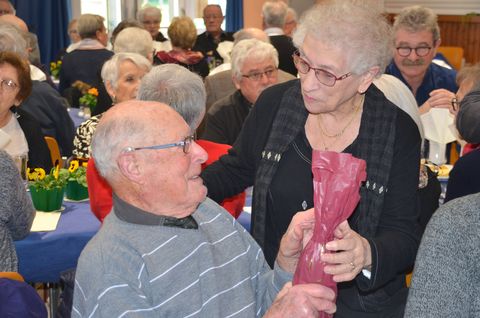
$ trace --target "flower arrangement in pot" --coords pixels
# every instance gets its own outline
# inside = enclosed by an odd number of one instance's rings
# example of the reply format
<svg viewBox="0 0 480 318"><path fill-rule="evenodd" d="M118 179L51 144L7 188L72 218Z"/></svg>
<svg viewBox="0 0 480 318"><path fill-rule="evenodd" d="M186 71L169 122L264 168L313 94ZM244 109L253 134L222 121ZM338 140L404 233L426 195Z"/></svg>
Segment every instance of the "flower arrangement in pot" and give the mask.
<svg viewBox="0 0 480 318"><path fill-rule="evenodd" d="M69 175L67 184L66 189L66 195L67 199L76 201L83 200L88 198L88 192L86 174L86 169L88 162L76 159L70 160L70 165L68 169Z"/></svg>
<svg viewBox="0 0 480 318"><path fill-rule="evenodd" d="M69 174L68 169L60 169L59 164L56 167L52 168L49 174L46 174L45 170L41 168L35 168L33 169L27 168L27 174L29 181L29 188L33 203L36 210L47 212L59 210L63 202L63 199L65 188Z"/></svg>

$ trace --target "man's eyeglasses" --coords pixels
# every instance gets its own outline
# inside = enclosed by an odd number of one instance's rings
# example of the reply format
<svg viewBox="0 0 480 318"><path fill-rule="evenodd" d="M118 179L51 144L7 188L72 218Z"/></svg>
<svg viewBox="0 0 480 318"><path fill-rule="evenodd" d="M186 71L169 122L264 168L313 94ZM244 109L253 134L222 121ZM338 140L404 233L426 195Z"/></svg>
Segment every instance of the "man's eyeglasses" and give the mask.
<svg viewBox="0 0 480 318"><path fill-rule="evenodd" d="M0 86L1 86L3 90L7 91L12 92L18 87L18 83L17 85L13 80L7 79L1 79L0 82Z"/></svg>
<svg viewBox="0 0 480 318"><path fill-rule="evenodd" d="M194 135L192 135L185 137L184 141L180 141L172 143L160 145L147 146L143 147L126 147L123 151L124 153L147 149L152 150L157 150L170 148L175 147L182 147L184 153L188 155L190 148L191 144L193 143L195 139Z"/></svg>
<svg viewBox="0 0 480 318"><path fill-rule="evenodd" d="M342 80L352 75L351 72L345 74L338 77L331 73L323 69L311 67L301 56L300 58L300 52L296 51L293 56L294 63L298 71L302 74L307 74L310 70L314 71L315 76L319 82L327 86L332 87L335 85L336 81Z"/></svg>
<svg viewBox="0 0 480 318"><path fill-rule="evenodd" d="M218 15L205 15L207 16L203 16L203 19L207 20L210 19L220 19L224 16Z"/></svg>
<svg viewBox="0 0 480 318"><path fill-rule="evenodd" d="M420 57L424 57L425 56L429 53L432 48L433 47L423 46L421 47L412 48L408 47L397 47L396 49L398 54L402 57L407 57L412 53L410 52L415 51L415 54Z"/></svg>
<svg viewBox="0 0 480 318"><path fill-rule="evenodd" d="M156 25L160 24L160 21L158 20L146 20L141 22L144 24L147 25Z"/></svg>
<svg viewBox="0 0 480 318"><path fill-rule="evenodd" d="M268 78L270 78L274 76L277 73L278 69L276 68L270 68L272 69L268 69L262 72L257 72L246 75L242 75L242 77L244 77L254 81L260 81L264 75Z"/></svg>

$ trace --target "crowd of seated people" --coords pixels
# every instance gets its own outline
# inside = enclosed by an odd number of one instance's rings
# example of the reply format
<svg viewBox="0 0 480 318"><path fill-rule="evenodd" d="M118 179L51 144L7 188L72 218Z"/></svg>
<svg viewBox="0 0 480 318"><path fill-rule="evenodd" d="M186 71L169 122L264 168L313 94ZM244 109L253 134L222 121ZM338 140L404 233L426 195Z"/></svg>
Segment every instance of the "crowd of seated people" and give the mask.
<svg viewBox="0 0 480 318"><path fill-rule="evenodd" d="M234 33L222 30L224 16L220 5L208 4L202 11L206 31L198 35L193 19L186 16L172 18L165 36L160 30L162 10L148 5L138 10L136 20L126 19L117 25L109 38L104 17L96 14L82 14L67 26L73 43L58 54L62 64L58 86L37 66L32 52L35 45L25 22L11 13L0 21L0 165L28 158L28 167L52 168L51 156L44 137L51 136L57 140L62 156L89 161L87 173L91 211L108 227L99 234L105 240L118 235L121 221L133 227L173 222L173 228L194 226L202 206L220 204L236 219L244 209L246 189L253 186L251 219L252 247L262 250L260 265L280 270L277 261L291 225L300 211L309 211L314 206L311 161L313 150L352 154L367 161L367 180L360 189L360 202L352 216L335 229L335 240L327 244L321 258L329 272L339 284L334 308L324 290L316 296L322 300L322 306L307 302L313 314L337 311L336 317L412 317L452 315L463 317L478 310L478 299L465 292L452 297L441 273L452 267L459 273L458 288L463 288L475 271L465 264L453 266L455 252L444 248L451 238L462 232L477 237L479 232L469 226L479 223L473 212L478 206L479 178L480 63L465 66L457 71L432 62L442 41L437 16L431 9L418 5L402 8L390 26L383 14L367 2L353 1L322 1L297 20L296 12L282 1L265 1L260 13L263 29L246 28ZM195 176L182 176L189 182L197 178L203 179L209 199L202 198L190 216L156 215L125 191L134 189L150 200L150 188L139 190L138 185L146 180L146 158L164 158L169 154L194 160ZM453 116L463 152L451 171L446 189L444 206L439 200L442 189L433 169L421 164L420 157L427 157L429 141L425 137L421 117L436 108L448 109ZM125 121L124 139L138 146L124 145L115 163L119 168L110 171L103 161L109 156L98 152L100 163L92 154L92 142L105 116L109 126ZM75 129L67 107L78 107L80 92L73 87L77 80L99 89L95 113ZM29 201L19 195L25 217L8 215L21 221L22 234L6 236L0 253L9 253L9 269L17 271L11 240L25 237L33 217ZM79 282L95 297L98 293L96 283L88 277L92 270L88 257L100 262L97 253L102 244L95 237L81 259ZM268 315L270 304L274 310L276 291L265 298L248 294L257 310ZM150 122L153 117L165 124L165 129L148 124L143 132L126 133L140 121ZM75 297L78 312L86 313L96 305L88 299L80 299L78 286ZM151 146L148 140L163 140L164 133L172 143ZM410 291L405 284L405 276L413 267L413 279ZM179 159L175 164L159 160L158 167L176 167L183 162ZM104 129L97 142L105 143L111 132ZM457 247L463 261L470 261L465 248ZM441 297L451 297L459 303L449 306L451 301L441 304ZM182 116L177 117L157 103L164 103ZM441 251L441 262L435 265L435 255ZM160 130L163 137L146 135ZM479 249L466 244L475 256ZM251 237L240 235L240 239L250 243ZM105 312L122 306L102 307ZM163 174L155 170L151 175L160 178ZM194 147L194 155L189 154L188 147ZM199 223L202 232L206 223Z"/></svg>

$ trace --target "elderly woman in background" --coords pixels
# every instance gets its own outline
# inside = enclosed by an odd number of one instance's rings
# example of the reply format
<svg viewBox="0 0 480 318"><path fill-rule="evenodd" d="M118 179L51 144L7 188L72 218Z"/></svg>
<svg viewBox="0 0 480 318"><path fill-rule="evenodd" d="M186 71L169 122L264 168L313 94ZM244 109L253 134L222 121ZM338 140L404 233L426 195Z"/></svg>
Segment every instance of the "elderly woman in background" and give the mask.
<svg viewBox="0 0 480 318"><path fill-rule="evenodd" d="M65 55L62 62L62 66L60 71L59 84L59 89L60 93L65 94L65 90L70 87L75 81L79 80L98 88L98 75L104 62L114 54L106 48L108 37L107 31L104 25L104 18L98 15L90 14L84 14L79 17L77 24L78 32L82 40L77 45L75 50Z"/></svg>
<svg viewBox="0 0 480 318"><path fill-rule="evenodd" d="M146 6L137 12L137 19L144 27L150 34L152 39L155 41L162 42L168 41L160 31L160 25L162 18L161 10L158 8L150 6Z"/></svg>
<svg viewBox="0 0 480 318"><path fill-rule="evenodd" d="M342 222L334 233L336 239L326 244L326 249L332 253L322 254L322 261L326 263L325 271L338 283L337 312L336 317L402 317L408 291L405 285L405 273L412 267L419 242L417 196L420 156L420 136L416 125L408 115L393 104L372 83L383 71L392 54L390 26L380 13L366 1L326 1L307 12L294 33L293 40L298 50L293 57L300 76L300 81L291 81L268 88L260 95L231 151L202 172L210 196L217 201L254 185L252 213L252 234L263 248L268 262L272 266L278 250L280 240L294 214L313 207L312 150L343 152L365 160L367 164L367 180L360 190L361 200L348 222Z"/></svg>
<svg viewBox="0 0 480 318"><path fill-rule="evenodd" d="M4 150L14 158L19 158L20 163L22 157L28 158L28 167L40 167L49 171L52 165L50 153L39 124L36 119L29 114L17 106L30 95L32 88L32 82L30 76L30 71L28 63L18 55L12 52L0 52L0 149Z"/></svg>
<svg viewBox="0 0 480 318"><path fill-rule="evenodd" d="M28 235L35 216L35 212L29 195L26 191L18 170L10 156L4 151L0 149L0 271L7 272L11 271L14 272L18 271L18 264L17 257L13 240L19 240Z"/></svg>
<svg viewBox="0 0 480 318"><path fill-rule="evenodd" d="M107 91L114 103L119 103L128 100L136 98L138 87L142 78L151 68L151 63L144 57L135 53L117 53L109 60L103 66L101 75ZM77 132L73 141L74 146L73 155L78 158L86 159L90 158L90 147L91 139L98 123L103 113L92 117L83 123L77 128Z"/></svg>
<svg viewBox="0 0 480 318"><path fill-rule="evenodd" d="M177 17L173 19L168 29L168 35L170 39L172 47L171 51L159 51L154 58L154 64L158 65L159 64L174 63L185 67L191 71L196 73L204 78L208 75L209 71L208 65L206 60L201 52L192 51L192 48L195 43L197 36L196 28L191 18L184 16L186 17Z"/></svg>

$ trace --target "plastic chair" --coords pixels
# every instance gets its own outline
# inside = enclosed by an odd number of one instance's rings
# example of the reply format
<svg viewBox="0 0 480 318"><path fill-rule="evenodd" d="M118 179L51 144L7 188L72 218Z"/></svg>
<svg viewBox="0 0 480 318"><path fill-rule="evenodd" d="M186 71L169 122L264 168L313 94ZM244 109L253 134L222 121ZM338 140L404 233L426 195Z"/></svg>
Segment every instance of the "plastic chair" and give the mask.
<svg viewBox="0 0 480 318"><path fill-rule="evenodd" d="M437 50L437 52L442 53L448 61L457 71L460 70L463 65L464 54L464 50L462 47L446 46L440 46Z"/></svg>
<svg viewBox="0 0 480 318"><path fill-rule="evenodd" d="M24 282L24 279L22 275L17 272L0 272L0 278L6 278L22 282Z"/></svg>
<svg viewBox="0 0 480 318"><path fill-rule="evenodd" d="M58 164L62 167L63 166L63 162L61 156L58 144L55 138L49 136L45 136L45 139L49 149L53 166L56 166L58 160Z"/></svg>

